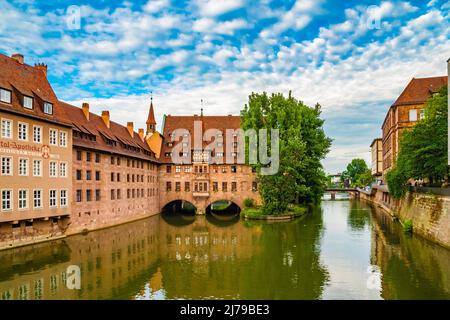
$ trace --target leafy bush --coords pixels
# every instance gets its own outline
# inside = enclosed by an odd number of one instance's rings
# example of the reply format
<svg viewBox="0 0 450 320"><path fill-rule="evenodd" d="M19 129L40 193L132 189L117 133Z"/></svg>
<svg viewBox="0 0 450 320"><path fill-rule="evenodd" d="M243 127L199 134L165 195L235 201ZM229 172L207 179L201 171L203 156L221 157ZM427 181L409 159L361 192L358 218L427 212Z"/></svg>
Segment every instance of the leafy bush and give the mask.
<svg viewBox="0 0 450 320"><path fill-rule="evenodd" d="M244 207L247 208L253 208L254 206L254 200L251 198L248 198L244 199Z"/></svg>
<svg viewBox="0 0 450 320"><path fill-rule="evenodd" d="M409 218L408 220L404 221L403 226L403 231L406 233L412 233L413 229L413 225L411 220Z"/></svg>
<svg viewBox="0 0 450 320"><path fill-rule="evenodd" d="M403 171L398 168L394 168L388 172L386 178L389 190L389 194L395 199L399 199L401 198L406 194L407 190L407 184L408 180L407 176L403 173Z"/></svg>

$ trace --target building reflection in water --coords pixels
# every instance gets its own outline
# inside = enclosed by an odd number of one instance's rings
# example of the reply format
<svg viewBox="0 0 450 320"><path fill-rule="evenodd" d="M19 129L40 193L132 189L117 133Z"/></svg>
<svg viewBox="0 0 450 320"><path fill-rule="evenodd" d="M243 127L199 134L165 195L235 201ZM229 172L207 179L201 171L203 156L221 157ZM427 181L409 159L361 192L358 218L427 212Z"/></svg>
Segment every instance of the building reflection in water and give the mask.
<svg viewBox="0 0 450 320"><path fill-rule="evenodd" d="M379 293L380 298L391 299L428 298L450 298L450 251L418 238L405 236L395 223L377 210L359 202L339 201L323 205L321 209L305 218L283 223L271 223L242 220L233 216L157 216L113 228L52 242L0 252L0 299L198 299L202 298L257 299L300 299L345 298L329 288L339 288L340 283L333 283L337 272L352 263L348 260L339 266L331 265L340 261L328 256L333 248L326 239L332 239L333 221L342 217L351 235L342 245L351 251L355 235L364 235L367 249L362 257L367 268L351 270L355 279L364 279L364 284L357 284L356 289L362 286ZM81 271L81 290L69 290L67 268L72 265L79 266Z"/></svg>

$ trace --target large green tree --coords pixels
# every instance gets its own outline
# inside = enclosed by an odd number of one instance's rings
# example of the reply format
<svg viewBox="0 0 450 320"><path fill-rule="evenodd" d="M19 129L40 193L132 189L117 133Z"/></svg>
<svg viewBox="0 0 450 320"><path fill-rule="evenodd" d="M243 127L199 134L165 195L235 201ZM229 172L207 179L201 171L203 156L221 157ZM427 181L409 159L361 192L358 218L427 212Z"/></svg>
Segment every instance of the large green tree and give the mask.
<svg viewBox="0 0 450 320"><path fill-rule="evenodd" d="M445 86L435 95L429 98L425 107L425 117L421 120L410 130L403 133L400 142L400 146L396 166L387 173L387 180L390 192L394 198L401 198L405 193L407 189L407 184L410 179L423 179L428 181L431 185L435 184L439 184L448 177L447 155L448 133L448 107L447 86Z"/></svg>
<svg viewBox="0 0 450 320"><path fill-rule="evenodd" d="M371 172L366 163L364 159L356 158L351 161L347 166L346 171L343 172L341 178L343 181L348 180L350 181L352 186L356 186L361 187L367 186L372 180Z"/></svg>
<svg viewBox="0 0 450 320"><path fill-rule="evenodd" d="M331 143L331 139L327 138L323 130L324 121L320 118L321 110L320 105L309 107L289 94L287 98L280 94L273 94L269 96L265 93L261 94L251 93L248 103L241 112L241 129L267 129L270 135L272 129L278 129L280 138L279 145L279 169L277 173L270 175L261 175L261 163L255 165L258 173L259 189L263 202L263 213L268 214L275 214L284 212L290 203L307 204L316 202L321 198L326 181L326 177L322 167L321 162L329 150Z"/></svg>

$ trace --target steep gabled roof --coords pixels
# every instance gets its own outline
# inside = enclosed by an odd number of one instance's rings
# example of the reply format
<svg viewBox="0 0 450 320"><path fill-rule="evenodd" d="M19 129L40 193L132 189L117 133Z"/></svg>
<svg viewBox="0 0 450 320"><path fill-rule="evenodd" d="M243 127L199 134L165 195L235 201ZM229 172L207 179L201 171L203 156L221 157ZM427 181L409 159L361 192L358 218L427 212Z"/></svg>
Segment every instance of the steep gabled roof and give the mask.
<svg viewBox="0 0 450 320"><path fill-rule="evenodd" d="M70 121L62 108L58 106L58 100L44 72L38 68L17 61L16 59L0 54L0 87L11 91L11 104L0 102L0 110L16 113L22 115L31 117L64 125L70 125ZM28 109L23 107L23 95L33 97L33 109ZM44 101L53 104L53 114L51 115L44 113L43 108Z"/></svg>
<svg viewBox="0 0 450 320"><path fill-rule="evenodd" d="M108 128L103 121L102 117L93 113L89 113L89 120L87 120L81 108L60 101L59 104L65 111L70 118L73 125L74 129L85 133L95 135L96 137L96 141L92 141L88 139L73 138L73 145L81 147L94 149L98 150L152 161L156 161L154 154L146 142L142 141L138 133L134 132L132 138L127 127L112 121L110 121L110 127ZM140 149L140 152L136 152L123 147L122 144L128 145ZM106 143L105 138L116 142L115 146ZM146 154L146 152L151 154L152 155Z"/></svg>
<svg viewBox="0 0 450 320"><path fill-rule="evenodd" d="M444 85L447 85L448 80L448 76L438 76L440 77L418 78L413 78L406 87L397 99L392 106L419 104L425 103L431 94L438 92Z"/></svg>

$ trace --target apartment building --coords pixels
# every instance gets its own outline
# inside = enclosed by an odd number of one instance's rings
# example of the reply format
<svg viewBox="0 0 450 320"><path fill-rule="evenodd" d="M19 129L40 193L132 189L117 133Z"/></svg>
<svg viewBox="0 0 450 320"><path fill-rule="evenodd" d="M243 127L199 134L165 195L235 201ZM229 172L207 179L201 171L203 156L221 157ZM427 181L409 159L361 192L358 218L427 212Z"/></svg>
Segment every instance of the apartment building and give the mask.
<svg viewBox="0 0 450 320"><path fill-rule="evenodd" d="M72 153L72 127L65 112L61 107L47 79L47 67L42 64L31 66L24 63L24 56L17 54L9 57L0 54L0 170L0 247L13 246L18 243L32 242L41 239L48 239L60 236L64 233L68 225L71 208L72 185L71 181Z"/></svg>

